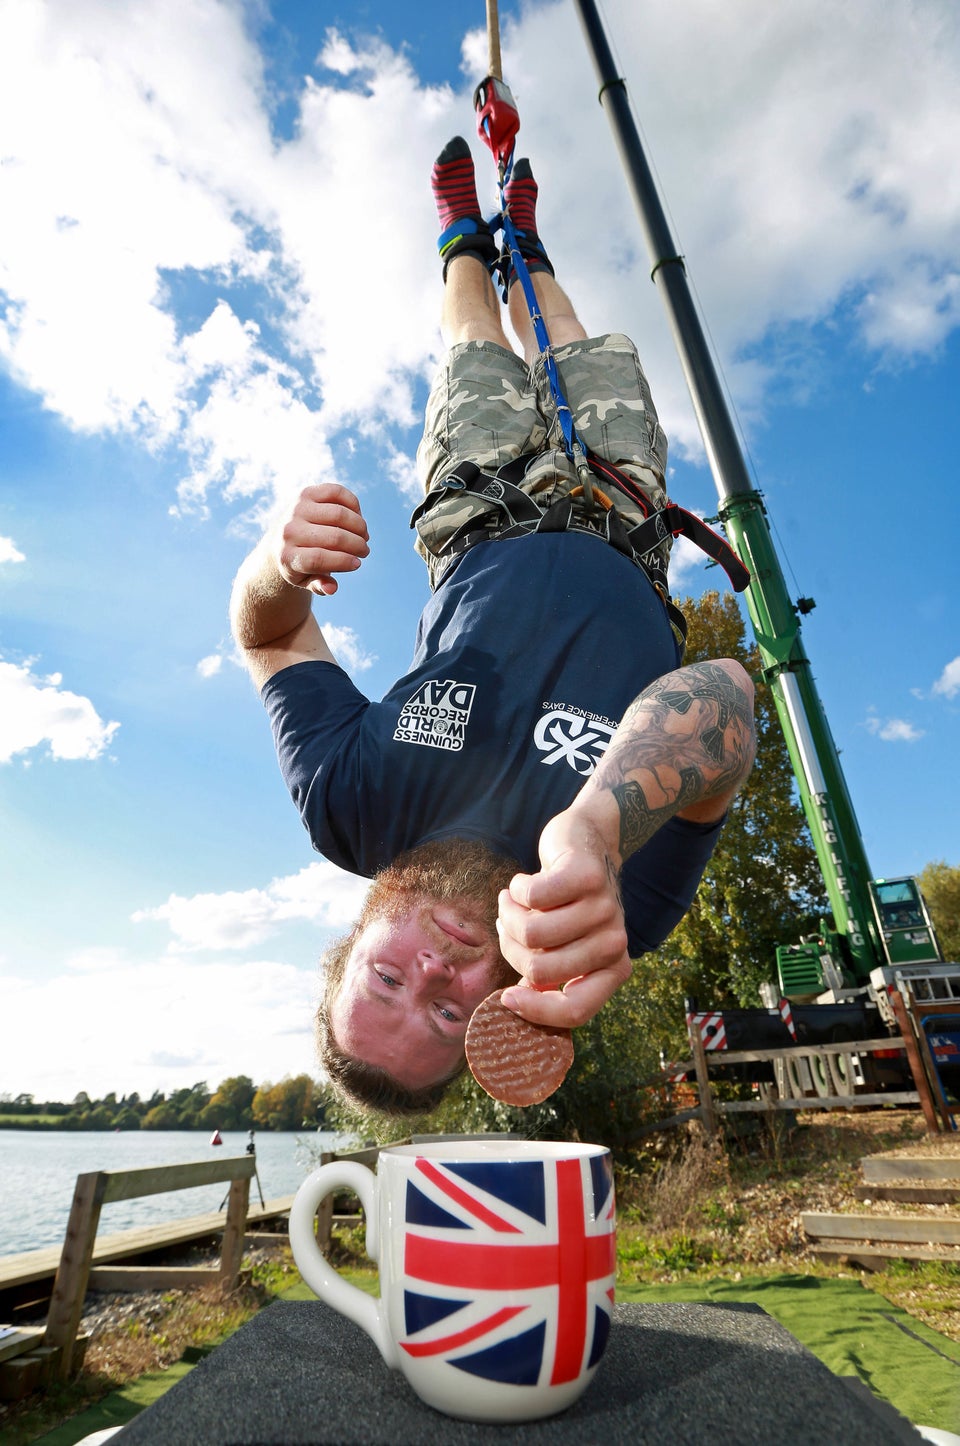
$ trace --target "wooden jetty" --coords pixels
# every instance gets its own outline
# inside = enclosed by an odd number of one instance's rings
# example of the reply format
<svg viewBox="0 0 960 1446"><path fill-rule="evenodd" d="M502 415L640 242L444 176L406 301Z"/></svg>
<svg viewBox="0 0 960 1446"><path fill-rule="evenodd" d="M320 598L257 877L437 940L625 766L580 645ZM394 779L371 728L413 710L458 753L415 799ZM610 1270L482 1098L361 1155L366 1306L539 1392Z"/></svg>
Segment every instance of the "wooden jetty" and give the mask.
<svg viewBox="0 0 960 1446"><path fill-rule="evenodd" d="M94 1247L90 1287L101 1289L111 1289L93 1278L103 1266L132 1262L208 1240L214 1241L223 1234L225 1222L223 1212L209 1213L148 1226L135 1227L98 1238ZM0 1257L0 1319L9 1320L28 1311L34 1314L47 1307L62 1253L62 1245ZM263 1206L249 1207L246 1226L265 1226L288 1217L294 1196L286 1196L266 1201ZM277 1232L250 1232L245 1238L245 1244L254 1244L261 1234L275 1238Z"/></svg>
<svg viewBox="0 0 960 1446"><path fill-rule="evenodd" d="M62 1248L34 1251L0 1260L0 1318L9 1324L0 1325L0 1399L17 1399L49 1381L68 1378L80 1368L86 1343L79 1331L87 1290L179 1289L214 1284L227 1291L237 1288L242 1256L251 1223L272 1223L289 1212L292 1196L250 1210L250 1182L257 1172L253 1152L239 1156L120 1171L95 1171L79 1175ZM98 1225L103 1204L229 1180L226 1211L153 1226L137 1227L98 1240ZM166 1267L149 1261L159 1252L220 1236L222 1242L219 1266ZM35 1331L19 1329L25 1319L46 1307L46 1323L39 1345Z"/></svg>

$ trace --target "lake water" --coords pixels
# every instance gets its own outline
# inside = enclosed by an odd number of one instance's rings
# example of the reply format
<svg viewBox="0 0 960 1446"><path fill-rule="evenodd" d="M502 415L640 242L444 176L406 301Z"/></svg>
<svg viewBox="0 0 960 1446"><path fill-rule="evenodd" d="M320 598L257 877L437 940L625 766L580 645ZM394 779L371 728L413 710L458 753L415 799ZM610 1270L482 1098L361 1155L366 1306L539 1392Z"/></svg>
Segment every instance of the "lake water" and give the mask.
<svg viewBox="0 0 960 1446"><path fill-rule="evenodd" d="M247 1132L224 1132L222 1147L211 1147L206 1132L156 1131L94 1132L0 1130L0 1256L62 1244L78 1173L139 1168L243 1154L248 1143ZM333 1148L339 1137L333 1134L256 1133L255 1138L258 1175L265 1200L293 1194L316 1163L308 1152ZM98 1231L104 1235L134 1226L165 1222L218 1210L230 1186L227 1182L104 1205ZM260 1203L256 1179L251 1181L251 1205Z"/></svg>

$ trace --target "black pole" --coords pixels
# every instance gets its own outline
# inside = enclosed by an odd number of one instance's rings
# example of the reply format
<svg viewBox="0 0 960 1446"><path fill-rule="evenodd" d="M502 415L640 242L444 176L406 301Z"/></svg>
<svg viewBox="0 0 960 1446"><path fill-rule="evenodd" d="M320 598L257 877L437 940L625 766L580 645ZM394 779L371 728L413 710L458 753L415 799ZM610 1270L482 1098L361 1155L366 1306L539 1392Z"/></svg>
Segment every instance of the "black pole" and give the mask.
<svg viewBox="0 0 960 1446"><path fill-rule="evenodd" d="M624 79L617 75L613 57L594 0L574 0L600 82L600 102L607 112L635 202L651 259L652 276L663 300L720 499L754 492L707 342L689 290L683 259L679 256L650 171L631 110Z"/></svg>
<svg viewBox="0 0 960 1446"><path fill-rule="evenodd" d="M772 689L837 926L846 939L861 982L884 957L875 928L868 882L871 876L853 806L802 641L797 608L792 604L760 494L753 489L707 342L689 290L683 261L677 252L633 118L624 80L618 74L594 0L574 0L600 82L600 101L608 113L651 256L652 275L663 301L721 502L719 511L730 541L752 575L745 597L768 681Z"/></svg>

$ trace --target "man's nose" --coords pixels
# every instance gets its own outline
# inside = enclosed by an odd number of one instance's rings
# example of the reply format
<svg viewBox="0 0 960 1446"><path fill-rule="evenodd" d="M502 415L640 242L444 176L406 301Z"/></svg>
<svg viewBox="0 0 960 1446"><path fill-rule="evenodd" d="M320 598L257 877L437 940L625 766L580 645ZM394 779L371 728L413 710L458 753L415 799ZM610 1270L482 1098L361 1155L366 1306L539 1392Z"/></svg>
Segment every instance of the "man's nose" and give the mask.
<svg viewBox="0 0 960 1446"><path fill-rule="evenodd" d="M454 963L437 950L431 947L425 947L418 952L417 958L422 976L426 982L447 981L453 976L455 970Z"/></svg>

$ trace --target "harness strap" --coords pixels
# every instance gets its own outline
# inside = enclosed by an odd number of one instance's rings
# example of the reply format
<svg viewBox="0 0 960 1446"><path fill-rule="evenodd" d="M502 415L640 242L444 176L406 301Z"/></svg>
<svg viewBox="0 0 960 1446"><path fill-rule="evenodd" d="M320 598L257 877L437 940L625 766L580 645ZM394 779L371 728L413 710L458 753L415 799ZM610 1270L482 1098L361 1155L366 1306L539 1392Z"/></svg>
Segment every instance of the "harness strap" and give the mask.
<svg viewBox="0 0 960 1446"><path fill-rule="evenodd" d="M518 485L539 453L524 455L500 467L495 474L486 472L471 461L462 461L443 481L432 489L412 513L411 527L442 500L460 491L483 499L493 512L489 521L469 517L446 541L439 555L451 560L477 542L493 537L504 538L534 531L584 530L597 534L629 558L639 563L666 600L668 593L666 567L655 551L669 538L684 535L724 569L734 590L741 593L749 584L750 574L728 543L691 512L672 502L657 510L637 485L616 467L590 453L589 464L603 479L628 495L646 515L644 521L628 527L608 496L595 487L589 517L574 511L574 500L584 493L579 486L544 507Z"/></svg>

